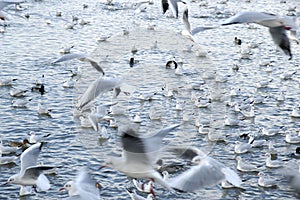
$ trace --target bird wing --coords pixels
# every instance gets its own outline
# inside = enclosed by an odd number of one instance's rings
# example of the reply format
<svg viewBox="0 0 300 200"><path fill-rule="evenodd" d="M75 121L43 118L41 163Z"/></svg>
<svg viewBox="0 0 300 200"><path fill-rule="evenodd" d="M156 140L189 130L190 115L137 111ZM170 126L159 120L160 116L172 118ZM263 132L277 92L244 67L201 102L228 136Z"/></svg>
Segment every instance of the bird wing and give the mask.
<svg viewBox="0 0 300 200"><path fill-rule="evenodd" d="M96 182L92 180L87 171L85 168L82 168L78 173L75 181L75 185L80 196L85 198L85 200L95 200L99 199L100 195L100 194L97 188L96 187Z"/></svg>
<svg viewBox="0 0 300 200"><path fill-rule="evenodd" d="M221 25L227 25L245 23L256 23L265 26L269 27L272 26L278 26L273 24L274 23L278 24L278 22L277 22L280 17L277 15L269 13L263 12L245 11L247 12L240 12L224 21Z"/></svg>
<svg viewBox="0 0 300 200"><path fill-rule="evenodd" d="M197 27L191 30L191 34L194 35L200 32L202 32L207 30L219 28L219 26L199 26L201 27Z"/></svg>
<svg viewBox="0 0 300 200"><path fill-rule="evenodd" d="M199 149L195 147L175 147L177 148L172 148L171 151L181 158L191 160L195 157L199 155L204 156L205 156L208 154Z"/></svg>
<svg viewBox="0 0 300 200"><path fill-rule="evenodd" d="M123 133L121 140L123 148L123 155L125 159L129 162L131 162L133 161L137 163L141 163L147 166L147 165L151 166L151 160L147 151L145 144L144 139L139 137L137 133L133 129L129 128L127 128Z"/></svg>
<svg viewBox="0 0 300 200"><path fill-rule="evenodd" d="M170 7L174 15L174 17L178 18L178 5L177 4L178 0L168 0L169 7L171 4L171 7Z"/></svg>
<svg viewBox="0 0 300 200"><path fill-rule="evenodd" d="M104 75L105 75L105 72L104 71L97 62L89 58L83 58L85 59L80 59L80 60L88 62L90 62L90 63L96 70Z"/></svg>
<svg viewBox="0 0 300 200"><path fill-rule="evenodd" d="M237 187L241 187L240 186L242 182L240 178L236 172L231 169L227 167L222 168L221 170L224 174L227 181Z"/></svg>
<svg viewBox="0 0 300 200"><path fill-rule="evenodd" d="M188 18L188 8L186 7L183 13L183 22L187 31L190 32L191 32L191 28Z"/></svg>
<svg viewBox="0 0 300 200"><path fill-rule="evenodd" d="M82 53L68 53L70 54L66 54L64 55L52 62L53 64L61 62L66 61L77 58L78 59L82 59L86 58L86 55Z"/></svg>
<svg viewBox="0 0 300 200"><path fill-rule="evenodd" d="M216 185L226 178L225 177L225 176L221 170L217 167L206 161L201 162L201 164L194 166L188 170L177 176L173 178L170 178L168 183L169 183L172 188L178 189L187 192L192 192L204 187Z"/></svg>
<svg viewBox="0 0 300 200"><path fill-rule="evenodd" d="M22 177L28 179L38 179L40 175L41 175L44 170L47 170L55 168L54 166L43 166L37 165L39 166L31 166L26 168Z"/></svg>
<svg viewBox="0 0 300 200"><path fill-rule="evenodd" d="M35 166L36 165L39 154L43 145L43 143L36 143L28 148L22 153L20 158L21 162L21 169L20 173L22 173L29 167Z"/></svg>
<svg viewBox="0 0 300 200"><path fill-rule="evenodd" d="M168 0L162 0L161 2L162 4L163 14L169 9L169 5Z"/></svg>
<svg viewBox="0 0 300 200"><path fill-rule="evenodd" d="M80 108L84 107L86 105L92 101L98 96L103 93L113 89L120 85L122 80L123 79L118 78L102 77L100 77L91 83L91 84L80 98L77 104L77 107Z"/></svg>
<svg viewBox="0 0 300 200"><path fill-rule="evenodd" d="M288 36L287 36L285 28L282 26L278 26L280 27L271 27L270 26L269 31L275 44L277 45L282 49L285 54L290 56L290 59L292 59L292 55L290 46L290 42Z"/></svg>

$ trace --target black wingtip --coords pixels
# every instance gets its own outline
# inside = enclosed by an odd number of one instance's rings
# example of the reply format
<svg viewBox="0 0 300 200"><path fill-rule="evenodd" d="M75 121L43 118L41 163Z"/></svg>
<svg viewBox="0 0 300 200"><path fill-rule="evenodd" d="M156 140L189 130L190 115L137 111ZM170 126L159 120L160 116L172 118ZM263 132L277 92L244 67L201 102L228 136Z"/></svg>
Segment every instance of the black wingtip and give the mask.
<svg viewBox="0 0 300 200"><path fill-rule="evenodd" d="M44 142L41 142L41 144L39 148L41 150L44 145Z"/></svg>

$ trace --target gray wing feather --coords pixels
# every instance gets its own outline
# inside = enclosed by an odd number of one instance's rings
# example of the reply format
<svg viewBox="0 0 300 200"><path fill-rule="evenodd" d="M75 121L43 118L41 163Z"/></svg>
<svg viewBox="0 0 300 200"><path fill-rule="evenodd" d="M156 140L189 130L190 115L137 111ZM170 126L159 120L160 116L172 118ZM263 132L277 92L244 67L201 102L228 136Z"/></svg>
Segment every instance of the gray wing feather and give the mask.
<svg viewBox="0 0 300 200"><path fill-rule="evenodd" d="M269 31L275 44L279 46L284 52L285 54L290 56L290 60L292 57L292 55L290 46L290 42L288 37L286 33L286 31L283 26L279 26L281 27L271 27L270 26Z"/></svg>
<svg viewBox="0 0 300 200"><path fill-rule="evenodd" d="M181 174L180 175L170 179L169 183L172 188L174 188L187 192L191 192L195 191L204 187L216 185L225 179L225 175L217 168L215 166L209 165L197 165L186 171Z"/></svg>
<svg viewBox="0 0 300 200"><path fill-rule="evenodd" d="M31 146L22 153L21 156L20 161L21 159L21 173L27 168L36 165L39 154L43 145L43 143L37 143Z"/></svg>
<svg viewBox="0 0 300 200"><path fill-rule="evenodd" d="M82 169L78 174L76 178L75 183L77 189L80 196L85 198L85 200L96 200L100 198L100 195L98 190L96 187L96 182L92 180L87 171L85 170L87 169Z"/></svg>
<svg viewBox="0 0 300 200"><path fill-rule="evenodd" d="M66 61L77 58L78 59L82 59L86 58L86 55L81 53L69 53L71 54L66 54L64 55L52 62L54 65L54 63L58 63L61 62Z"/></svg>
<svg viewBox="0 0 300 200"><path fill-rule="evenodd" d="M120 85L121 81L121 79L117 78L108 78L100 77L91 83L91 84L84 93L79 100L76 107L81 108L83 107L92 101L98 96L103 93L113 89Z"/></svg>
<svg viewBox="0 0 300 200"><path fill-rule="evenodd" d="M54 166L32 166L34 167L30 167L26 168L24 175L23 173L23 178L26 178L37 179L44 170L47 170L55 168Z"/></svg>

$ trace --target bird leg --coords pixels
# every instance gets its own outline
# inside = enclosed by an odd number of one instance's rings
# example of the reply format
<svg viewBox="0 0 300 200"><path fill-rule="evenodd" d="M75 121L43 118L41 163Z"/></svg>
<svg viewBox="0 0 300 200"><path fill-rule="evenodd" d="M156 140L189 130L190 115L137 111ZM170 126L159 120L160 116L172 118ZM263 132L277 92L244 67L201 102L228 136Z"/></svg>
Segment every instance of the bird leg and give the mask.
<svg viewBox="0 0 300 200"><path fill-rule="evenodd" d="M36 193L38 192L37 189L36 185L33 185L32 187Z"/></svg>

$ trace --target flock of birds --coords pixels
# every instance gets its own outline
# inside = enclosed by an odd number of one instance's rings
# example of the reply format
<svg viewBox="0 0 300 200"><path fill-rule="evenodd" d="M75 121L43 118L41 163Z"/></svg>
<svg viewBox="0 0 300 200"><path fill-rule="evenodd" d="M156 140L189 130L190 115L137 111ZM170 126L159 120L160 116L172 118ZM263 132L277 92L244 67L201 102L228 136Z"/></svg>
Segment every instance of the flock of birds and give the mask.
<svg viewBox="0 0 300 200"><path fill-rule="evenodd" d="M279 161L277 152L272 143L272 136L279 134L284 130L260 130L263 136L268 136L268 140L264 139L258 140L254 134L240 135L249 140L245 142L236 141L234 151L236 155L237 165L236 170L229 167L223 162L216 160L205 151L195 147L183 146L167 149L172 155L189 160L192 166L178 175L172 176L166 171L159 172L161 154L165 154L166 146L163 139L171 132L176 131L184 122L166 127L155 133L146 135L139 134L137 130L131 127L120 128L121 140L123 150L121 157L110 157L101 168L110 167L132 178L133 183L138 191L150 194L145 198L134 190L126 190L133 200L146 199L156 199L156 194L153 187L157 184L174 194L178 195L182 192L195 192L204 188L221 184L222 188L236 188L243 189L244 180L240 177L240 173L256 172L258 176L258 185L262 187L276 187L280 182L267 176L259 167L246 162L242 159L242 155L250 151L254 148L261 148L268 143L269 151L266 155L266 168L278 168L278 173L282 174L283 179L298 193L300 193L300 169L296 169L285 161ZM108 115L107 110L116 115L121 111L116 102L94 107L94 100L113 90L116 100L122 91L125 95L131 95L131 90L127 91L123 78L107 76L104 70L96 61L82 53L69 53L70 49L66 49L63 56L55 60L51 64L56 64L73 59L89 63L99 74L99 78L92 82L76 103L74 110L74 115L79 116L82 127L91 127L101 134L102 139L108 139L106 127L100 126L99 121L108 121L111 127L120 127L116 122L113 117ZM241 12L215 26L191 28L188 16L190 2L179 0L161 0L163 13L171 10L174 17L178 19L180 3L184 6L182 17L185 28L183 35L194 41L193 35L203 31L233 24L254 23L267 27L276 45L292 60L292 54L290 40L298 42L296 36L299 28L296 21L290 17L258 12ZM18 156L8 156L22 150L20 172L10 177L5 184L13 184L20 185L20 197L34 192L50 190L50 182L45 175L60 166L38 164L38 158L47 139L50 135L40 135L30 132L28 139L24 139L21 143L10 143L10 147L6 146L0 140L0 164L4 165L16 161ZM100 198L99 184L90 177L87 168L79 169L76 179L67 182L62 189L68 190L69 199L80 199L91 200ZM255 118L254 105L264 101L259 99L250 98L244 101L244 106L239 102L227 102L228 106L233 108L237 113L241 113L244 118ZM12 88L9 95L16 98L12 102L14 107L23 107L27 103L21 98L27 90L16 90ZM300 130L294 134L286 131L285 138L285 143L296 144L300 143ZM11 4L21 4L23 0L0 0L0 10ZM238 126L240 121L228 117L224 119L224 126ZM38 114L48 115L52 112L40 104L36 107ZM43 95L45 91L43 83L38 83L31 89ZM166 68L179 68L181 64L173 59L166 63ZM300 118L299 105L295 105L290 117ZM210 129L198 122L199 133L209 134ZM196 99L198 107L207 107L211 101ZM10 86L14 80L1 80L0 86ZM298 159L300 155L299 146L292 155L291 160ZM142 6L155 3L152 1L139 3L139 10L143 11ZM137 114L132 120L136 123L140 123L142 119ZM270 81L259 83L258 88L267 87ZM296 72L283 75L283 79L290 79ZM231 97L238 96L239 91L231 90ZM0 11L0 19L5 21L7 16ZM155 94L151 96L143 96L143 100L149 101ZM131 58L129 67L134 67L135 60ZM155 120L157 116L152 113L151 119ZM178 103L175 109L182 109ZM249 107L249 113L246 109L242 106ZM291 35L287 35L287 31L291 31ZM277 100L284 101L283 97ZM149 182L140 182L141 179ZM113 4L112 0L107 3Z"/></svg>

